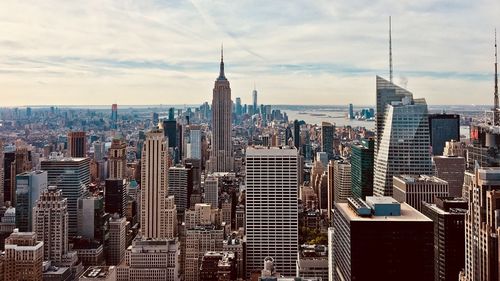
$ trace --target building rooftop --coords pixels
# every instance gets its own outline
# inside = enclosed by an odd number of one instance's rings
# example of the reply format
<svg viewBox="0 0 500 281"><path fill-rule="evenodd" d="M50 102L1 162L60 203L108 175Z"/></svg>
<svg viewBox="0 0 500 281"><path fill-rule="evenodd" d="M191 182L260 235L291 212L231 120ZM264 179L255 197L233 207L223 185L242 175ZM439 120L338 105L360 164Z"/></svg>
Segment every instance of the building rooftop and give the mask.
<svg viewBox="0 0 500 281"><path fill-rule="evenodd" d="M348 203L335 203L335 205L339 211L343 214L346 219L350 221L398 221L402 222L411 221L418 221L427 222L432 221L421 213L409 205L405 203L399 203L391 197L369 197L374 198L373 201L381 203L400 204L400 215L392 216L380 216L376 215L368 216L360 216L351 208L350 208Z"/></svg>
<svg viewBox="0 0 500 281"><path fill-rule="evenodd" d="M297 156L298 154L296 149L294 148L289 148L285 147L285 148L272 147L268 148L269 147L254 146L256 147L251 147L247 148L246 153L247 156Z"/></svg>
<svg viewBox="0 0 500 281"><path fill-rule="evenodd" d="M108 266L110 267L104 266L92 266L85 270L84 273L80 276L80 280L83 279L100 279L105 278L109 275L111 271L115 270L115 266Z"/></svg>
<svg viewBox="0 0 500 281"><path fill-rule="evenodd" d="M446 181L434 176L422 175L397 175L399 176L394 176L394 178L407 184L412 183L416 183L431 182L436 183L447 184L447 182Z"/></svg>

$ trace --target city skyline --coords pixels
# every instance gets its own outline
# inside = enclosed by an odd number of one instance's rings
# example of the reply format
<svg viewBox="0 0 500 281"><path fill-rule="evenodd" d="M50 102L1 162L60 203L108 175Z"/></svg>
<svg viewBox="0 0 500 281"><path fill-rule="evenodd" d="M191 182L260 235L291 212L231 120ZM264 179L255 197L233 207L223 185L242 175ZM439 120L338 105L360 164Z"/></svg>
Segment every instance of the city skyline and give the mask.
<svg viewBox="0 0 500 281"><path fill-rule="evenodd" d="M256 82L260 100L270 104L364 104L372 100L376 74L388 78L388 17L392 15L394 70L395 82L426 98L429 104L490 104L493 87L493 30L498 24L493 16L500 13L500 4L494 1L470 2L466 1L452 2L430 1L392 3L388 1L348 3L298 2L284 6L277 3L256 4L249 1L233 3L196 1L163 3L154 1L136 3L119 1L58 3L50 1L41 3L6 1L1 4L0 16L4 32L0 33L0 82L5 106L38 105L166 104L195 104L207 101L217 68L219 45L224 42L228 77L232 82L233 97L242 97L242 103L251 104L251 93ZM309 94L307 101L302 100L305 92Z"/></svg>

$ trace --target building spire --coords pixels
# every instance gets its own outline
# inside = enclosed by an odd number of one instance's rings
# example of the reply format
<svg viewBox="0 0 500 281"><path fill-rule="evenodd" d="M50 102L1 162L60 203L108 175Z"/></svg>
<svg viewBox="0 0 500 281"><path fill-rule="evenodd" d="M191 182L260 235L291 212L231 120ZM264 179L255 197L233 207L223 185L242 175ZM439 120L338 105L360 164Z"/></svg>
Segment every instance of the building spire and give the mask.
<svg viewBox="0 0 500 281"><path fill-rule="evenodd" d="M393 83L393 71L392 54L392 31L391 16L389 16L389 60L390 82Z"/></svg>
<svg viewBox="0 0 500 281"><path fill-rule="evenodd" d="M495 61L494 66L495 70L495 74L494 97L494 109L493 107L494 115L494 125L499 126L500 124L500 113L499 104L498 85L498 80L497 63L498 65L497 58L497 44L496 31L496 27L495 30L495 46L494 44L495 50Z"/></svg>
<svg viewBox="0 0 500 281"><path fill-rule="evenodd" d="M220 68L220 72L219 76L217 80L227 80L225 76L224 70L223 53L223 44L221 44L221 57Z"/></svg>

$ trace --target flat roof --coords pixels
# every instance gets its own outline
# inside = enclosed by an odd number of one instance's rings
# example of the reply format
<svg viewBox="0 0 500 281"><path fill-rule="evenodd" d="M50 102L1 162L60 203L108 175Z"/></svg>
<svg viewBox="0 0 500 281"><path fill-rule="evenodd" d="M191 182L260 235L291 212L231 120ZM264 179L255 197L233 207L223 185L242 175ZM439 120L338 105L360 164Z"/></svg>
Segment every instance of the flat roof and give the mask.
<svg viewBox="0 0 500 281"><path fill-rule="evenodd" d="M431 222L433 221L409 205L405 203L400 203L401 211L401 216L377 216L373 215L369 217L361 217L356 214L355 211L350 208L347 203L335 203L335 205L339 211L343 214L346 219L350 221L394 221L407 222L412 221ZM377 203L386 203L388 199L383 199L386 197L380 197L380 200L374 199L378 201ZM378 196L373 198L379 198ZM393 202L388 202L389 204Z"/></svg>
<svg viewBox="0 0 500 281"><path fill-rule="evenodd" d="M269 147L271 148L256 146L258 147L253 147L247 148L246 153L247 156L298 156L298 151L294 148L283 148Z"/></svg>

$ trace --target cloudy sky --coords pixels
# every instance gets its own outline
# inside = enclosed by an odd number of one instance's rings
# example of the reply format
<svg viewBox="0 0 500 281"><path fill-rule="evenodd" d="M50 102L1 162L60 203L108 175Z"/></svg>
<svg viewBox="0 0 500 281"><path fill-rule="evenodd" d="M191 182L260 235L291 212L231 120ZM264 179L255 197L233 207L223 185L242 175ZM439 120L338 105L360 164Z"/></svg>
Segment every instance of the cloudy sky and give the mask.
<svg viewBox="0 0 500 281"><path fill-rule="evenodd" d="M270 1L240 0L236 1L204 0L181 1L171 0L88 0L82 1L40 0L1 0L0 5L0 106L24 105L149 104L197 104L211 100L213 83L218 73L220 46L223 41L227 77L231 83L233 99L239 95L244 103L250 102L254 82L259 90L260 102L272 104L375 104L375 75L388 76L388 16L393 17L393 49L395 82L404 85L418 97L425 97L429 104L491 104L493 89L493 37L495 25L500 27L500 0L416 0Z"/></svg>

